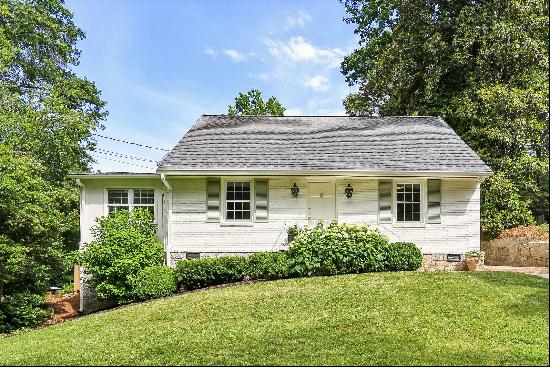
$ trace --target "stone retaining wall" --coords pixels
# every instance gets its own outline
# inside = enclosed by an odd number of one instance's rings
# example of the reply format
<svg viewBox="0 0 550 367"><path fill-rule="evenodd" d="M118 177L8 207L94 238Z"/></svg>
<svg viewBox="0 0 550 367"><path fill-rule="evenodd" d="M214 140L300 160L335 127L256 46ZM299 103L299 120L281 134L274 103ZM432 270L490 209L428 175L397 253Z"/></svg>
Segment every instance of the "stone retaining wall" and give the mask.
<svg viewBox="0 0 550 367"><path fill-rule="evenodd" d="M528 238L508 238L504 239L496 239L489 241L481 241L481 250L485 251L485 264L490 265L529 267L549 267L549 244L547 240L536 240Z"/></svg>

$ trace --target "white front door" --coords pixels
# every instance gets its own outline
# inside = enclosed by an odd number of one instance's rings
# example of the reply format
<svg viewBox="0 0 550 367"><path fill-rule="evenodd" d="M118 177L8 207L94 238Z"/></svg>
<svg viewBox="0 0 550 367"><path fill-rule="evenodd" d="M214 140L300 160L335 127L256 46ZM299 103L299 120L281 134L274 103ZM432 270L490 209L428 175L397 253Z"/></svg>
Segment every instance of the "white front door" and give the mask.
<svg viewBox="0 0 550 367"><path fill-rule="evenodd" d="M325 221L327 224L336 219L335 182L310 182L308 190L309 196L309 202L308 217L310 225L315 225L320 221Z"/></svg>

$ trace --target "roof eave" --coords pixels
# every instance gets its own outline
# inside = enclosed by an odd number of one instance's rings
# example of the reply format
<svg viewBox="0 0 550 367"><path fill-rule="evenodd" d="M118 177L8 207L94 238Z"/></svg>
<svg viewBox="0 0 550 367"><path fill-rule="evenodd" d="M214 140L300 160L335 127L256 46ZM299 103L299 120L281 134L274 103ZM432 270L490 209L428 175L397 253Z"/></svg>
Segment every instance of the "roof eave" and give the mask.
<svg viewBox="0 0 550 367"><path fill-rule="evenodd" d="M467 177L471 178L480 177L488 177L493 175L493 172L481 171L407 171L383 170L315 170L311 169L307 170L258 169L158 169L156 173L174 176L341 176L374 177Z"/></svg>

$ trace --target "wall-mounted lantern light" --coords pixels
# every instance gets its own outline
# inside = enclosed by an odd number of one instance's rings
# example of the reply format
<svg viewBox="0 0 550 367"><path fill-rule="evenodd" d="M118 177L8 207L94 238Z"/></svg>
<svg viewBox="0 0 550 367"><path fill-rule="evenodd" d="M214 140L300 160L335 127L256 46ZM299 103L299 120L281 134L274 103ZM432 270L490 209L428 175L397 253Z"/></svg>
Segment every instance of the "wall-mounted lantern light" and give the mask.
<svg viewBox="0 0 550 367"><path fill-rule="evenodd" d="M299 189L295 182L294 184L291 188L291 192L293 197L296 198L298 197L298 194L300 190Z"/></svg>
<svg viewBox="0 0 550 367"><path fill-rule="evenodd" d="M351 198L354 190L352 186L348 183L347 187L345 188L345 192L346 196L348 199Z"/></svg>

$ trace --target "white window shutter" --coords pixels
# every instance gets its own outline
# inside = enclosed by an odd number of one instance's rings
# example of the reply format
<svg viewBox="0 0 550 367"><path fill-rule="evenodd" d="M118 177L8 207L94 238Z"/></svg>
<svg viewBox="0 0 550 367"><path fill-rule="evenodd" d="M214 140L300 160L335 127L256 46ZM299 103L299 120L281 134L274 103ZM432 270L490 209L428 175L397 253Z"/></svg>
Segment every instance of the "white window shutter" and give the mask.
<svg viewBox="0 0 550 367"><path fill-rule="evenodd" d="M220 222L220 202L221 182L219 178L207 178L207 222Z"/></svg>
<svg viewBox="0 0 550 367"><path fill-rule="evenodd" d="M379 180L378 185L379 207L379 223L392 223L392 190L393 184L391 180Z"/></svg>
<svg viewBox="0 0 550 367"><path fill-rule="evenodd" d="M255 211L254 218L256 222L268 222L268 209L269 183L267 179L256 179L255 182Z"/></svg>
<svg viewBox="0 0 550 367"><path fill-rule="evenodd" d="M441 180L437 179L427 179L427 187L428 194L427 203L427 210L426 223L441 223Z"/></svg>

